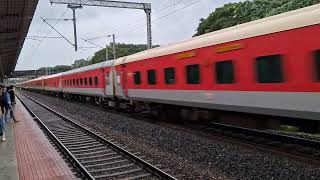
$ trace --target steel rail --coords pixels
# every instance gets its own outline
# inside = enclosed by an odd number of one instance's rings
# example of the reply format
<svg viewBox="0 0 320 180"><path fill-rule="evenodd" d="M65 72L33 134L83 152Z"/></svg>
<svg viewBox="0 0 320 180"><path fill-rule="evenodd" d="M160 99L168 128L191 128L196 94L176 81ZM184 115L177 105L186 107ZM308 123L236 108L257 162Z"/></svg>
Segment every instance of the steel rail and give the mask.
<svg viewBox="0 0 320 180"><path fill-rule="evenodd" d="M127 151L115 144L109 141L103 137L90 130L71 119L54 110L47 106L34 99L23 93L19 92L22 95L39 105L66 121L69 122L77 127L82 130L86 132L93 137L99 141L108 145L113 149L122 155L132 160L152 174L161 179L175 180L177 179L156 167L145 161L133 154ZM51 132L48 128L47 130ZM55 137L52 133L49 134L51 134ZM77 161L77 162L81 163L78 161Z"/></svg>
<svg viewBox="0 0 320 180"><path fill-rule="evenodd" d="M283 135L275 133L268 132L254 129L252 129L241 127L229 125L218 123L209 123L209 127L215 128L222 129L225 131L231 131L234 133L241 133L247 135L252 135L256 136L263 137L273 140L288 143L288 142L303 146L306 146L318 149L320 150L320 141L313 140L309 139L302 138L291 136Z"/></svg>
<svg viewBox="0 0 320 180"><path fill-rule="evenodd" d="M81 175L83 175L85 179L93 180L95 179L82 165L73 155L63 144L49 129L40 119L25 103L21 100L19 96L17 96L20 101L22 104L27 110L33 118L49 136L59 148L59 149L63 151L64 154L68 156L68 158L70 158L74 166L79 170L80 170Z"/></svg>
<svg viewBox="0 0 320 180"><path fill-rule="evenodd" d="M277 133L273 133L259 130L246 128L211 122L205 125L189 125L194 129L201 130L205 134L211 136L209 137L217 138L221 140L239 144L253 148L272 153L277 154L301 161L307 163L316 165L320 165L320 151L319 146L320 142L318 141L307 139L291 136L282 135Z"/></svg>

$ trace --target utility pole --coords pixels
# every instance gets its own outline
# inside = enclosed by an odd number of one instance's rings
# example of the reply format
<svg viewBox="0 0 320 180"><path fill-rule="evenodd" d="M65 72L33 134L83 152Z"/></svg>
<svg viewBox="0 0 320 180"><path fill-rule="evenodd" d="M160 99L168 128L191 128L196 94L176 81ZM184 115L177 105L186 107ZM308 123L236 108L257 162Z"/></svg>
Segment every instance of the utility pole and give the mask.
<svg viewBox="0 0 320 180"><path fill-rule="evenodd" d="M116 46L115 41L115 34L112 34L111 37L112 35L113 41L113 51L114 61L116 58L116 51L115 44ZM110 35L109 35L109 36L110 36Z"/></svg>
<svg viewBox="0 0 320 180"><path fill-rule="evenodd" d="M113 59L116 59L116 47L115 38L115 34L110 34L112 35L108 35L105 37L112 37L113 45Z"/></svg>
<svg viewBox="0 0 320 180"><path fill-rule="evenodd" d="M77 38L77 34L76 21L76 17L75 10L78 8L82 8L82 6L80 5L74 5L68 4L68 6L66 7L70 8L73 12L73 17L72 21L73 19L74 33L74 43L75 51L77 51L78 47Z"/></svg>
<svg viewBox="0 0 320 180"><path fill-rule="evenodd" d="M150 7L146 7L144 10L146 14L147 26L147 48L150 49L152 48L152 37L151 22L151 4L147 4L145 5Z"/></svg>

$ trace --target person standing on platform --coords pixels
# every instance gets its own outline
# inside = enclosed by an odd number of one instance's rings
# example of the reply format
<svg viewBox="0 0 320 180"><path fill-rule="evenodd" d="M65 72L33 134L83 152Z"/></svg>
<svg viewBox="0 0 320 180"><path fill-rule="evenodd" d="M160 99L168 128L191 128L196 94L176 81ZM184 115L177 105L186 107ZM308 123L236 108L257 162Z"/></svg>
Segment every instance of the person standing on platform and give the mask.
<svg viewBox="0 0 320 180"><path fill-rule="evenodd" d="M1 136L0 140L4 142L5 140L6 142L6 139L4 131L4 124L5 126L4 118L3 114L4 114L4 110L1 111L3 112L0 117L0 138ZM0 95L0 97L3 97L3 94L1 90ZM2 108L2 98L0 104L1 102L1 110Z"/></svg>
<svg viewBox="0 0 320 180"><path fill-rule="evenodd" d="M3 92L3 88L4 88L1 84L0 89L0 104L2 115L4 115L5 111L5 109L3 101L4 101L3 98L4 94L1 92Z"/></svg>
<svg viewBox="0 0 320 180"><path fill-rule="evenodd" d="M4 117L6 122L8 122L8 118L7 120L9 112L10 111L12 111L12 117L15 122L17 122L17 121L14 115L14 111L11 103L12 102L10 98L10 95L7 90L6 92L4 88L3 90L3 94L4 92L3 99L3 103L5 108L5 112Z"/></svg>
<svg viewBox="0 0 320 180"><path fill-rule="evenodd" d="M12 85L10 85L7 90L8 94L9 92L11 103L12 109L14 109L16 102L15 101L15 97L14 86ZM10 111L10 117L13 118L14 116L13 111Z"/></svg>
<svg viewBox="0 0 320 180"><path fill-rule="evenodd" d="M11 85L7 88L9 89L7 90L10 95L11 103L11 104L14 108L15 103L16 104L15 100L15 96L14 87L15 86Z"/></svg>

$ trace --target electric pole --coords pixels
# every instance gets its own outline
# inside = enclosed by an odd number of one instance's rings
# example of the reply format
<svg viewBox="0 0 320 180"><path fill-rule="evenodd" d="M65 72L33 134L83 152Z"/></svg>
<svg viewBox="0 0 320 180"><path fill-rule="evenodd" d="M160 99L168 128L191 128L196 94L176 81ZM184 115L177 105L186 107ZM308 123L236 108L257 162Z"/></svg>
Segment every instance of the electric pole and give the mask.
<svg viewBox="0 0 320 180"><path fill-rule="evenodd" d="M82 8L82 6L80 5L76 5L68 4L68 5L67 7L71 9L73 12L73 17L72 21L73 19L74 33L74 43L75 51L77 51L78 47L77 38L77 34L76 21L76 17L75 10L78 8Z"/></svg>

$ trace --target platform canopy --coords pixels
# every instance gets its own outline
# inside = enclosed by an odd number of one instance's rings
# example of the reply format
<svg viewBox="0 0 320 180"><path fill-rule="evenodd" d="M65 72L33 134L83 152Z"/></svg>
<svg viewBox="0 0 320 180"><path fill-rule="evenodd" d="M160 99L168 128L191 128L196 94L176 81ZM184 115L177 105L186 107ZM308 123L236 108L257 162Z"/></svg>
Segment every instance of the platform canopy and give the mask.
<svg viewBox="0 0 320 180"><path fill-rule="evenodd" d="M0 78L2 79L10 76L13 72L16 66L16 64L28 31L37 5L39 0L0 0Z"/></svg>

